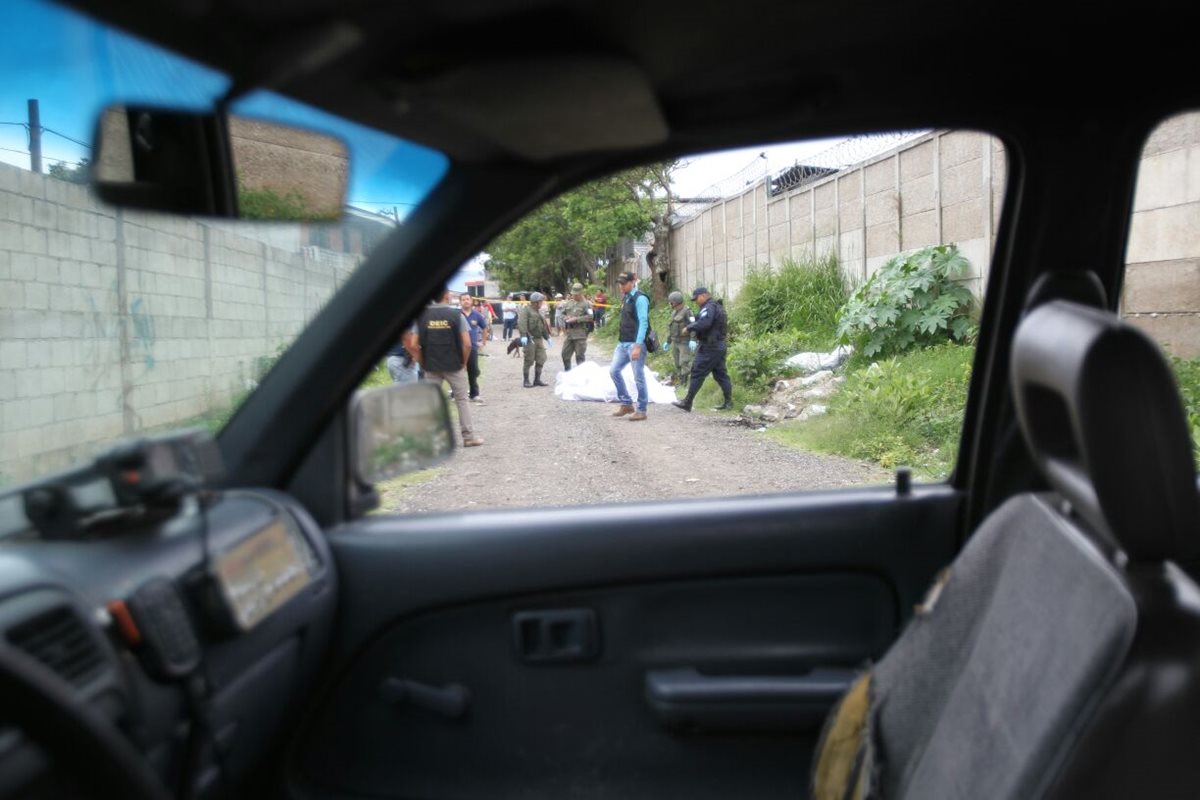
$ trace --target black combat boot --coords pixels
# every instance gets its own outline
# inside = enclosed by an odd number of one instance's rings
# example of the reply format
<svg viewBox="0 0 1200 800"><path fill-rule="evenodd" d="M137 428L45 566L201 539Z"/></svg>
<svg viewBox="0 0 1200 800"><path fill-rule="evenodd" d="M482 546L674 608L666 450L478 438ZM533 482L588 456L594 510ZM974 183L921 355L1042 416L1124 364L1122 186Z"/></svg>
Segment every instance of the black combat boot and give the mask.
<svg viewBox="0 0 1200 800"><path fill-rule="evenodd" d="M544 387L549 385L541 381L542 370L542 366L535 366L535 376L532 386L540 386Z"/></svg>
<svg viewBox="0 0 1200 800"><path fill-rule="evenodd" d="M692 410L693 397L690 395L681 401L675 401L671 404L687 412L691 412Z"/></svg>
<svg viewBox="0 0 1200 800"><path fill-rule="evenodd" d="M563 360L563 371L569 371L571 368L570 358Z"/></svg>
<svg viewBox="0 0 1200 800"><path fill-rule="evenodd" d="M713 408L713 410L718 411L730 410L733 409L732 396L726 395L721 405Z"/></svg>
<svg viewBox="0 0 1200 800"><path fill-rule="evenodd" d="M528 368L525 368L524 373L524 380L523 384L524 388L532 388L533 385L530 381L529 376L529 372Z"/></svg>

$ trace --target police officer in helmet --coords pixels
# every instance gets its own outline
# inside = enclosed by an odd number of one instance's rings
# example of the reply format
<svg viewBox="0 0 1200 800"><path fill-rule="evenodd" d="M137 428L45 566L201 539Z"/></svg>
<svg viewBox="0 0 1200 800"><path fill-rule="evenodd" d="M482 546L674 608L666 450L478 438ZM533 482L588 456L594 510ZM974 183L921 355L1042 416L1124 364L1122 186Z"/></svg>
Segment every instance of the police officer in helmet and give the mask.
<svg viewBox="0 0 1200 800"><path fill-rule="evenodd" d="M726 332L727 322L726 313L722 305L714 300L706 287L696 287L692 293L692 299L701 307L694 322L687 325L685 330L695 334L700 344L693 363L687 396L683 400L672 403L677 407L690 412L695 398L705 378L711 373L723 392L724 402L713 410L727 410L733 408L731 382L726 369Z"/></svg>

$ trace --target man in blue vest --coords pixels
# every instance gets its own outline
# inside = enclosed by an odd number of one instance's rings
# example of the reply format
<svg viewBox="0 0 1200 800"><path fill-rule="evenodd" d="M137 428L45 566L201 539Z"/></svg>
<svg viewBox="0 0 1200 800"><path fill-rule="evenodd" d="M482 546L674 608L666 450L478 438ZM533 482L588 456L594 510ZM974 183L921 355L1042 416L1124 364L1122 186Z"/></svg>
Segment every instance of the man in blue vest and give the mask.
<svg viewBox="0 0 1200 800"><path fill-rule="evenodd" d="M649 326L649 298L638 289L636 274L622 271L616 279L623 296L620 313L618 343L613 354L610 375L616 388L620 406L613 416L620 417L628 415L631 422L647 419L648 395L644 372L647 353L644 342ZM631 363L637 395L637 407L635 408L621 373L625 366Z"/></svg>
<svg viewBox="0 0 1200 800"><path fill-rule="evenodd" d="M721 388L724 402L713 410L728 410L733 408L731 382L726 369L726 312L721 304L713 300L707 288L698 287L692 291L692 298L700 308L695 321L685 326L685 331L696 335L699 346L692 368L687 396L681 401L676 401L672 404L690 413L693 402L705 379L710 373Z"/></svg>
<svg viewBox="0 0 1200 800"><path fill-rule="evenodd" d="M449 289L443 289L436 303L428 307L418 320L416 337L409 337L412 357L422 366L426 380L440 385L444 381L450 385L458 413L464 448L481 445L483 440L474 434L468 392L468 384L465 368L471 355L471 339L468 325L460 307L449 304Z"/></svg>

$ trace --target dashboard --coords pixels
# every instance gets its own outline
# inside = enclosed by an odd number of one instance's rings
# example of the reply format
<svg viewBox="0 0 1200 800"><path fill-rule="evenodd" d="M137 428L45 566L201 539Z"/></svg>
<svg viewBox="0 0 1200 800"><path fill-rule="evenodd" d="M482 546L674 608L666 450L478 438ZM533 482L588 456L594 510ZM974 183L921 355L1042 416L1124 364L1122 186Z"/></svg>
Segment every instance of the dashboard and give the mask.
<svg viewBox="0 0 1200 800"><path fill-rule="evenodd" d="M103 714L125 735L167 787L184 796L220 796L286 743L288 722L301 706L293 698L311 688L332 630L337 597L336 574L321 531L304 509L286 494L268 490L186 493L169 513L142 514L65 539L30 533L0 539L0 642L71 685L78 698ZM41 752L14 729L0 729L0 796L54 796L54 779Z"/></svg>

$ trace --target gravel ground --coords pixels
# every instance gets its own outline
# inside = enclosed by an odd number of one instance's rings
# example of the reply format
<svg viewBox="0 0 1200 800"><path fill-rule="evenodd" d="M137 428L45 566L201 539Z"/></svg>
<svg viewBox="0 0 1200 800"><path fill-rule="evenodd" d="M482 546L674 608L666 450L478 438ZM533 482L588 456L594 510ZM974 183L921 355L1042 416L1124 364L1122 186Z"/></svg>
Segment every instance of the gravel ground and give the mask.
<svg viewBox="0 0 1200 800"><path fill-rule="evenodd" d="M481 447L458 450L446 465L427 474L410 477L384 492L384 511L420 512L532 506L547 507L681 497L736 495L881 484L891 476L877 467L839 457L809 453L778 444L724 414L686 413L674 407L650 404L647 421L635 422L611 416L616 404L559 400L553 393L554 376L561 370L561 339L554 342L543 377L551 388L522 388L522 360L505 354L506 341L491 341L480 361L482 406L472 405L476 433L486 441ZM607 347L590 342L588 357L606 366L612 354Z"/></svg>

